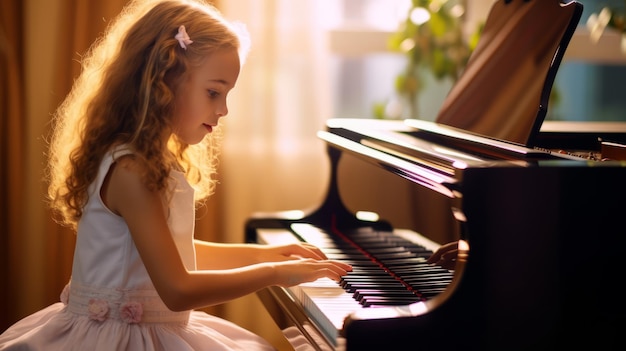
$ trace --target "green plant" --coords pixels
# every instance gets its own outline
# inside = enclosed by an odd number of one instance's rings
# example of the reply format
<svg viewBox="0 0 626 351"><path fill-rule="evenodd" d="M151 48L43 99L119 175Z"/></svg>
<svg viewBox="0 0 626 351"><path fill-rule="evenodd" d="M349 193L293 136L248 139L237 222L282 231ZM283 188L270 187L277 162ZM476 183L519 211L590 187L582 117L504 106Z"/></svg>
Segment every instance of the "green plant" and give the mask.
<svg viewBox="0 0 626 351"><path fill-rule="evenodd" d="M479 37L480 28L468 38L464 33L464 26L465 2L460 0L413 0L406 17L401 26L390 38L389 45L391 50L403 53L407 56L407 64L404 71L396 77L395 89L404 106L408 107L410 116L416 116L418 112L418 95L424 88L424 74L432 74L438 81L449 77L454 83L463 70L471 53L475 47ZM390 116L383 104L375 106L375 116L379 118L396 118L399 116Z"/></svg>

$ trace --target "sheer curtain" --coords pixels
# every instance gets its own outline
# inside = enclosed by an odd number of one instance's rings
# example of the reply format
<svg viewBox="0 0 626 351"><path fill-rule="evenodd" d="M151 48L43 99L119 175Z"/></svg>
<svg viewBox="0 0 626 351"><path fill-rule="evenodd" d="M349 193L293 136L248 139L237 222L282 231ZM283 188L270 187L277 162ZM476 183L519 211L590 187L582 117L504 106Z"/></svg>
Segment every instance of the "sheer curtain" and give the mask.
<svg viewBox="0 0 626 351"><path fill-rule="evenodd" d="M119 12L126 0L114 0L103 2L75 0L27 0L15 2L2 2L0 9L2 24L1 42L2 60L0 64L2 87L0 141L1 146L0 161L2 176L0 180L0 229L2 266L0 277L3 286L0 304L0 330L3 330L18 319L58 300L60 291L69 278L75 237L70 231L55 224L52 220L44 200L45 188L44 173L46 146L45 139L50 129L51 114L69 91L74 78L80 70L79 57L102 31L110 19Z"/></svg>
<svg viewBox="0 0 626 351"><path fill-rule="evenodd" d="M307 0L230 0L221 2L226 17L246 23L251 36L252 49L229 101L230 114L224 119L225 133L220 169L221 183L217 190L218 194L224 194L219 204L225 221L224 241L238 242L244 240L244 221L254 212L268 212L281 210L312 209L322 202L326 189L329 168L324 144L315 136L332 114L332 94L330 90L330 60L325 29L330 20L329 15L335 5L333 1ZM261 315L265 312L253 295L230 304L224 313L229 318L258 332L267 327L266 321L260 318L250 319L250 315Z"/></svg>
<svg viewBox="0 0 626 351"><path fill-rule="evenodd" d="M0 258L0 277L3 287L11 286L14 275L11 262L15 257L16 240L9 234L21 232L22 223L18 220L23 203L20 191L25 186L22 180L24 165L22 155L24 151L25 135L24 103L23 99L24 89L22 80L23 74L23 36L20 20L22 9L21 3L15 2L1 2L0 7ZM9 322L5 316L14 314L14 308L12 304L0 303L0 331ZM2 288L0 292L0 301L9 301L14 299L16 295L13 290ZM13 115L17 118L8 118Z"/></svg>
<svg viewBox="0 0 626 351"><path fill-rule="evenodd" d="M317 203L324 191L327 174L326 158L323 144L316 136L316 131L324 127L324 123L331 116L330 67L330 57L323 28L327 1L311 0L300 1L278 0L255 1L251 0L223 1L223 10L227 17L245 22L251 35L252 49L235 89L229 101L230 112L224 121L226 131L225 136L221 172L223 177L221 190L228 194L223 203L228 224L238 226L251 211L270 211L284 209L301 209ZM241 227L230 227L226 230L237 238L241 236Z"/></svg>

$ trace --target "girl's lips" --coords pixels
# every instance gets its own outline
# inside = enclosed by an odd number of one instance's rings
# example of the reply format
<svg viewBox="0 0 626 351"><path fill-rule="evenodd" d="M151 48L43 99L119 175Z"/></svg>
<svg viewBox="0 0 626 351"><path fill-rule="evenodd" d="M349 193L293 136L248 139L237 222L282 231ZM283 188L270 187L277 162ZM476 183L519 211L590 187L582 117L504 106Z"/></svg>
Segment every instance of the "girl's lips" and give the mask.
<svg viewBox="0 0 626 351"><path fill-rule="evenodd" d="M207 124L203 124L209 133L211 133L213 128L211 125Z"/></svg>

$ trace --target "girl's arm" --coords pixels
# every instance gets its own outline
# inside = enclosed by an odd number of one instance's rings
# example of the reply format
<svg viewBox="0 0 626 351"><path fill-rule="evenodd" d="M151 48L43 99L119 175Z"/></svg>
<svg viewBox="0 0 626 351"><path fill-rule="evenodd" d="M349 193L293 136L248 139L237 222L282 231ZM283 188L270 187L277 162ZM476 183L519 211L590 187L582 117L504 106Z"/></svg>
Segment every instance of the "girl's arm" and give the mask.
<svg viewBox="0 0 626 351"><path fill-rule="evenodd" d="M175 311L193 309L222 303L254 292L262 288L273 285L290 286L326 277L337 281L351 269L349 265L338 262L313 258L299 258L284 256L282 261L274 262L263 262L237 268L187 271L184 266L167 225L162 196L159 192L148 190L142 182L138 166L130 157L123 157L112 169L102 191L105 202L110 209L124 218L129 228L138 251L154 285L161 298L170 309ZM233 267L249 261L239 258L230 262ZM308 256L315 250L306 250L304 256ZM219 246L214 246L210 249L217 253ZM265 257L277 257L273 254Z"/></svg>
<svg viewBox="0 0 626 351"><path fill-rule="evenodd" d="M240 267L253 264L265 262L277 262L302 258L312 258L320 260L326 260L327 258L323 252L317 247L307 243L297 244L275 245L241 244L229 244L208 242L195 239L197 269L224 269Z"/></svg>

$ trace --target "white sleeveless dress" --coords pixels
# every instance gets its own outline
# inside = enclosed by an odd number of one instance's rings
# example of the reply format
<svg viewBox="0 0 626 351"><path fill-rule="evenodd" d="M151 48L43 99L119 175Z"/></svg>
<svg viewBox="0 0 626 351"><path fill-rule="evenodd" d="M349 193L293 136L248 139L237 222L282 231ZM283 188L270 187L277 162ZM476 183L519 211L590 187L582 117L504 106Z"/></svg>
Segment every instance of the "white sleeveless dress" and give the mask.
<svg viewBox="0 0 626 351"><path fill-rule="evenodd" d="M91 351L132 350L275 350L264 339L226 320L198 311L173 312L168 309L158 295L140 258L124 219L110 211L104 204L100 196L100 190L105 177L115 159L130 152L124 149L120 149L115 152L107 154L102 161L97 178L89 190L89 199L79 224L73 264L71 281L61 294L61 301L20 320L0 335L0 350L82 350ZM195 251L193 243L194 215L193 190L181 173L173 171L170 184L175 190L169 211L168 222L179 252L188 270L195 270Z"/></svg>

